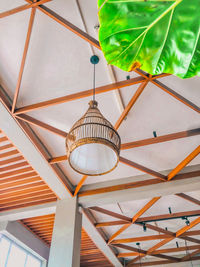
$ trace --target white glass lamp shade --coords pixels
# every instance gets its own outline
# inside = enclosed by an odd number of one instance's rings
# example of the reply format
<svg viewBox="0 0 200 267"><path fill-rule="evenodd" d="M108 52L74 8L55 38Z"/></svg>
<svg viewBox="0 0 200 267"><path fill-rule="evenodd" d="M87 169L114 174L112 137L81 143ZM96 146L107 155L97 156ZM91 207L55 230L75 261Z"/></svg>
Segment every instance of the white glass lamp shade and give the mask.
<svg viewBox="0 0 200 267"><path fill-rule="evenodd" d="M83 117L78 121L74 125L71 130L66 140L66 144L68 156L69 163L72 168L79 173L90 176L99 175L105 174L111 171L117 166L119 159L120 144L121 144L120 138L118 134L110 123L104 118L100 112L97 107L97 102L91 100L90 107Z"/></svg>
<svg viewBox="0 0 200 267"><path fill-rule="evenodd" d="M88 175L97 175L104 174L109 172L115 168L118 162L118 156L116 152L110 147L106 145L98 143L88 143L90 144L85 144L77 147L70 153L69 160L71 167L77 171L77 172Z"/></svg>

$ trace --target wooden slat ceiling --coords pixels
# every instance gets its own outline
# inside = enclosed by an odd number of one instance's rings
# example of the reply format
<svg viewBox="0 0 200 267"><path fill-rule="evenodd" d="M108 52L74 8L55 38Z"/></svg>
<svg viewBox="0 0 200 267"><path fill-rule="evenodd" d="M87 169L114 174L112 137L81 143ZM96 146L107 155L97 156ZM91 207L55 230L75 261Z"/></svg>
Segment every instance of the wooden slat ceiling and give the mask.
<svg viewBox="0 0 200 267"><path fill-rule="evenodd" d="M100 250L97 247L93 242L86 232L82 228L81 247L81 266L83 267L96 266L100 266L109 267L113 266ZM52 234L55 215L51 214L52 215L41 216L22 220L21 223L28 229L49 245L51 244Z"/></svg>
<svg viewBox="0 0 200 267"><path fill-rule="evenodd" d="M41 204L49 202L56 201L57 197L38 174L25 159L18 149L17 149L0 129L0 196L1 194L0 203L0 211L4 211L16 208L25 207L33 205Z"/></svg>

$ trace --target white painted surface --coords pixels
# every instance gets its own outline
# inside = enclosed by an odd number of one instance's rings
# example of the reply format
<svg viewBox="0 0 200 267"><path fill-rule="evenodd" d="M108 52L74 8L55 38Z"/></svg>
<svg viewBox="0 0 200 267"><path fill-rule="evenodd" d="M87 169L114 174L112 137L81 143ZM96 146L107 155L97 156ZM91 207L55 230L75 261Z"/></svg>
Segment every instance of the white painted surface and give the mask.
<svg viewBox="0 0 200 267"><path fill-rule="evenodd" d="M79 267L80 265L80 252L81 238L82 218L82 214L78 210L77 198L75 198L60 200L57 204L56 213L53 232L52 240L49 259L48 267Z"/></svg>

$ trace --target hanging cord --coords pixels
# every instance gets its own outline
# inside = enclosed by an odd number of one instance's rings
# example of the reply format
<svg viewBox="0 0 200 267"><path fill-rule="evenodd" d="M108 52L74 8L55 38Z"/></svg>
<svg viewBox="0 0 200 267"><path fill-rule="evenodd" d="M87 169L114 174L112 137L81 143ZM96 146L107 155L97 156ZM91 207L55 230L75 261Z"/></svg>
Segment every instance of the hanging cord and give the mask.
<svg viewBox="0 0 200 267"><path fill-rule="evenodd" d="M95 64L92 65L94 66L93 73L93 101L95 101Z"/></svg>
<svg viewBox="0 0 200 267"><path fill-rule="evenodd" d="M188 255L191 262L191 266L193 267L193 264L191 256L189 252L186 240L185 240L186 254L187 255Z"/></svg>

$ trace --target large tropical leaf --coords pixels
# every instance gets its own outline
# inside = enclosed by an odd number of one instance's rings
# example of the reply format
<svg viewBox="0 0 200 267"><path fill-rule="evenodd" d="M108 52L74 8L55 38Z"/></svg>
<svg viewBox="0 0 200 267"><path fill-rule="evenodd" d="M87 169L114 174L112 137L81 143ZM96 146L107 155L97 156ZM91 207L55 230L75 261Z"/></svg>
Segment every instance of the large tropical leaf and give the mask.
<svg viewBox="0 0 200 267"><path fill-rule="evenodd" d="M101 46L108 63L116 66L126 71L130 71L137 67L151 74L170 73L178 76L182 78L188 78L196 75L200 75L200 0L108 0L98 0L100 25L99 38Z"/></svg>

